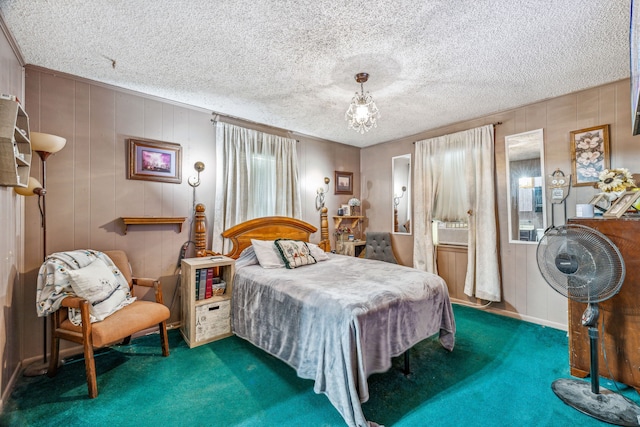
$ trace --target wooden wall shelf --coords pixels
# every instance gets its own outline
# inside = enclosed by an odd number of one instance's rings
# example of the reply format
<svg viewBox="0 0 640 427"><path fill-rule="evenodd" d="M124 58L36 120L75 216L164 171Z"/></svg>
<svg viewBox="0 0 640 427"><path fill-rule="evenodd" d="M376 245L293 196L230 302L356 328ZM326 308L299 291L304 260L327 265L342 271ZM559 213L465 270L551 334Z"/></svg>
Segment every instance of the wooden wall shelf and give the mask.
<svg viewBox="0 0 640 427"><path fill-rule="evenodd" d="M351 216L345 215L343 216L333 216L335 229L336 228L338 228L343 221L349 221L351 224L351 228L353 229L357 228L358 224L364 217L365 216Z"/></svg>
<svg viewBox="0 0 640 427"><path fill-rule="evenodd" d="M176 224L178 227L178 231L181 232L183 223L186 219L186 217L121 217L124 224L124 234L127 234L127 230L129 225L144 225L167 224Z"/></svg>

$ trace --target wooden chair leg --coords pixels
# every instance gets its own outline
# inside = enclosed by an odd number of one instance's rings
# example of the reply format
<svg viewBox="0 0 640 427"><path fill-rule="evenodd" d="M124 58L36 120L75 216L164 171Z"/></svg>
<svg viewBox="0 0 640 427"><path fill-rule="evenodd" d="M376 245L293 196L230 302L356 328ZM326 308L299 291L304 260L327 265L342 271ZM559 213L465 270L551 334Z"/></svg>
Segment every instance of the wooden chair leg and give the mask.
<svg viewBox="0 0 640 427"><path fill-rule="evenodd" d="M169 356L169 346L167 330L166 325L166 321L164 321L159 324L159 330L161 341L162 351L162 355L165 357Z"/></svg>
<svg viewBox="0 0 640 427"><path fill-rule="evenodd" d="M60 339L55 332L59 314L60 313L56 312L51 317L50 321L51 325L51 349L49 365L47 372L48 377L54 377L57 373L58 366L59 360L59 349Z"/></svg>
<svg viewBox="0 0 640 427"><path fill-rule="evenodd" d="M93 348L90 343L84 342L84 352L86 375L88 389L88 393L90 398L95 398L98 394L96 373L94 355Z"/></svg>
<svg viewBox="0 0 640 427"><path fill-rule="evenodd" d="M83 343L85 363L86 375L88 390L89 398L95 398L98 394L96 374L92 335L92 326L90 321L89 302L84 300L80 307L82 324L83 338Z"/></svg>

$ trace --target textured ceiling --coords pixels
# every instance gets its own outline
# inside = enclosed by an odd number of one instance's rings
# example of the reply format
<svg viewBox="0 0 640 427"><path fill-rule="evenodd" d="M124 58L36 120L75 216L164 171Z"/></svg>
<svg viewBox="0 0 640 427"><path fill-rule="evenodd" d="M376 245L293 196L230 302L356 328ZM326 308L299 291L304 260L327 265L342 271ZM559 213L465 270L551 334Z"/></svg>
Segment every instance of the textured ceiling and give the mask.
<svg viewBox="0 0 640 427"><path fill-rule="evenodd" d="M629 77L629 0L370 0L366 2L313 0L184 0L176 1L164 0L0 0L0 10L27 63L209 109L220 113L355 146L366 146L409 136L441 126L478 117ZM378 127L363 135L348 129L343 115L359 86L353 76L360 71L371 74L364 91L370 91L381 113Z"/></svg>

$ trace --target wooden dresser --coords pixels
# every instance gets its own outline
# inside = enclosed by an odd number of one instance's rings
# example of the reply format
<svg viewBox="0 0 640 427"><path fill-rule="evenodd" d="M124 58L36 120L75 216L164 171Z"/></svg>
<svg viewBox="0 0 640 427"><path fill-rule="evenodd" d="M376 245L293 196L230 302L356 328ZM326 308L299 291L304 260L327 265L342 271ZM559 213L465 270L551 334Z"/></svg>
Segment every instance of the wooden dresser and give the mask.
<svg viewBox="0 0 640 427"><path fill-rule="evenodd" d="M600 315L598 326L599 332L599 375L631 386L640 392L640 218L605 219L601 218L573 218L568 220L568 224L578 224L594 228L609 238L620 250L626 266L626 276L619 293L608 300L599 303ZM587 327L582 326L581 317L587 305L569 300L568 320L570 361L571 375L581 377L589 376L590 364L590 347ZM606 363L602 350L603 342L606 354ZM604 321L604 335L601 333Z"/></svg>

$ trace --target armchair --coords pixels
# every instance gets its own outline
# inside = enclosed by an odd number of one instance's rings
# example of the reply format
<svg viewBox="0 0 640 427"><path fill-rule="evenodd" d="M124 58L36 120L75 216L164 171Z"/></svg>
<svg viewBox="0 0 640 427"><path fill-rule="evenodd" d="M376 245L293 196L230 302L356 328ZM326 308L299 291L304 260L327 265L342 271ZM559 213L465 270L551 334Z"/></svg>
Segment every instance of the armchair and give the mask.
<svg viewBox="0 0 640 427"><path fill-rule="evenodd" d="M169 347L166 326L166 322L170 315L170 311L163 303L163 297L159 280L133 277L127 254L121 250L103 251L118 268L126 280L132 293L134 292L134 285L140 286L151 287L155 289L155 302L136 299L134 302L121 308L101 321L90 323L90 302L80 297L74 296L67 296L62 300L60 308L52 313L51 332L51 353L48 376L52 377L56 375L59 361L59 348L61 339L83 344L88 392L90 399L98 396L95 362L94 357L94 349L104 347L117 342L129 343L132 334L155 326L159 328L162 351L164 357L169 356ZM68 315L68 308L74 308L79 311L82 321L81 325L74 325Z"/></svg>
<svg viewBox="0 0 640 427"><path fill-rule="evenodd" d="M393 250L391 238L391 233L387 232L367 232L366 237L365 258L379 260L396 264L398 263Z"/></svg>

